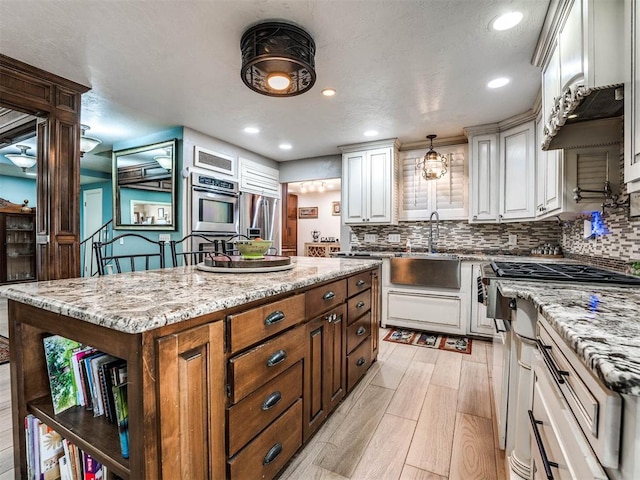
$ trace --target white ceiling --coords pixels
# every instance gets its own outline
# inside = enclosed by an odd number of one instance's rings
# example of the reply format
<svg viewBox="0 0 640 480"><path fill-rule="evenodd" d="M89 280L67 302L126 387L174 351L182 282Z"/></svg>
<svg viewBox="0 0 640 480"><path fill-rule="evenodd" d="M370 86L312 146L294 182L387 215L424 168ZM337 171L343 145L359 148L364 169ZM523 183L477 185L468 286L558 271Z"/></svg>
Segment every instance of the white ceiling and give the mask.
<svg viewBox="0 0 640 480"><path fill-rule="evenodd" d="M532 108L541 84L539 70L530 63L549 0L324 0L136 1L0 0L0 53L93 88L83 96L82 122L91 126L90 135L104 140L94 153L107 152L113 142L131 139L180 124L279 161L340 153L336 146L396 136L403 143L421 141L430 132L442 137L461 136L463 127L499 121ZM312 90L296 98L270 98L250 91L240 79L240 37L248 26L266 19L291 21L305 28L315 40L317 81ZM500 13L517 8L525 14L522 23L510 31L499 32L489 29L489 22ZM502 89L490 90L484 85L496 76L510 77L511 83ZM330 99L320 94L324 87L334 87L338 94ZM258 126L262 131L255 136L242 132L245 126ZM289 152L277 148L280 141L293 144ZM366 139L364 130L376 129L379 135Z"/></svg>

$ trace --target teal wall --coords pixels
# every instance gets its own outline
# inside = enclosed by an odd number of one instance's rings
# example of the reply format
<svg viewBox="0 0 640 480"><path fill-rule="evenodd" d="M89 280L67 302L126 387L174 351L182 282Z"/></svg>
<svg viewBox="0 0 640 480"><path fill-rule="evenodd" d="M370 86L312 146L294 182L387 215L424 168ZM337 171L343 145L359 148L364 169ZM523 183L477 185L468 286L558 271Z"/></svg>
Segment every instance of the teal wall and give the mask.
<svg viewBox="0 0 640 480"><path fill-rule="evenodd" d="M36 180L17 177L7 176L0 175L0 197L13 203L21 205L25 199L29 199L29 206L33 207L37 207L37 197Z"/></svg>

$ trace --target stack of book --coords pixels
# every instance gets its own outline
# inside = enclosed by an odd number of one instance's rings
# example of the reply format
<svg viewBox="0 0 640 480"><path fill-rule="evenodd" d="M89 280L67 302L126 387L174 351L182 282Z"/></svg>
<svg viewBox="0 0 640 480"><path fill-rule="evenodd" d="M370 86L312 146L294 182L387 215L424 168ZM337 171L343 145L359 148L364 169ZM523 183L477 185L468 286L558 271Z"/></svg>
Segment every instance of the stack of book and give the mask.
<svg viewBox="0 0 640 480"><path fill-rule="evenodd" d="M28 480L94 480L107 479L107 468L96 460L90 455L60 436L57 432L32 415L28 415L25 419L27 467ZM119 478L113 474L111 478Z"/></svg>
<svg viewBox="0 0 640 480"><path fill-rule="evenodd" d="M127 365L125 360L114 357L90 347L57 335L43 338L44 346L51 391L54 413L58 414L72 407L83 407L93 412L93 416L105 416L109 422L116 423L120 436L120 444L122 457L129 458L128 412L127 401Z"/></svg>

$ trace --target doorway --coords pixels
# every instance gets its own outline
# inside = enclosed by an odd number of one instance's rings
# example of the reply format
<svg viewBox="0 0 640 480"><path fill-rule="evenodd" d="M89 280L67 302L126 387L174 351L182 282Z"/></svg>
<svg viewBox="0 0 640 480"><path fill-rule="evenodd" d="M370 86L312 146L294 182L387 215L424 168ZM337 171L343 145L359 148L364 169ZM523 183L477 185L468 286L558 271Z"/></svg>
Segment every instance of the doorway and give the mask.
<svg viewBox="0 0 640 480"><path fill-rule="evenodd" d="M84 218L82 240L87 239L101 228L103 223L102 220L103 216L102 207L102 189L92 189L83 191L83 214ZM97 271L97 266L93 257L93 253L92 242L90 242L91 246L84 249L83 270L83 276L90 276L92 272Z"/></svg>

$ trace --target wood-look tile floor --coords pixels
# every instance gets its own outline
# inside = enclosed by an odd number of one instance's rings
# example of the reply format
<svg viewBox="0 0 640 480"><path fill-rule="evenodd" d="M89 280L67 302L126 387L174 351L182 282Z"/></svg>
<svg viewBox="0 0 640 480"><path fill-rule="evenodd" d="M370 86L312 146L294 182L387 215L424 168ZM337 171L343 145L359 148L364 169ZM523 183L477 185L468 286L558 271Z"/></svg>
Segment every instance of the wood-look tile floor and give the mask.
<svg viewBox="0 0 640 480"><path fill-rule="evenodd" d="M341 405L310 442L291 462L280 478L284 480L330 479L339 480L429 480L456 479L505 480L504 452L497 448L490 384L490 342L474 341L471 356L462 354L381 341L378 360L348 398ZM14 479L9 364L0 365L0 480ZM0 334L7 336L6 299L0 299ZM381 339L387 330L381 329Z"/></svg>
<svg viewBox="0 0 640 480"><path fill-rule="evenodd" d="M291 462L281 476L281 480L316 479L351 480L459 480L502 480L506 478L504 452L497 447L490 381L491 342L474 340L471 355L381 341L378 360L359 384L310 442ZM381 339L388 332L381 328Z"/></svg>

